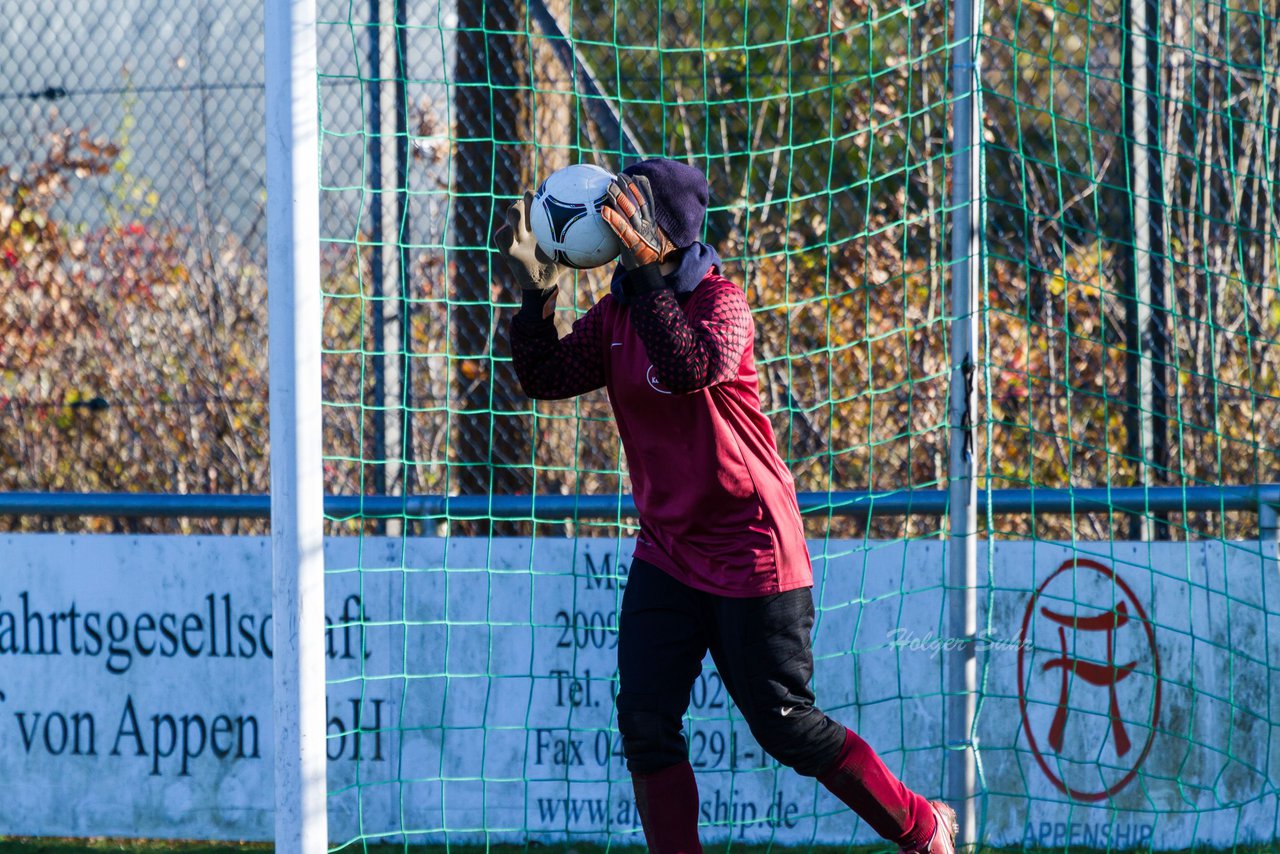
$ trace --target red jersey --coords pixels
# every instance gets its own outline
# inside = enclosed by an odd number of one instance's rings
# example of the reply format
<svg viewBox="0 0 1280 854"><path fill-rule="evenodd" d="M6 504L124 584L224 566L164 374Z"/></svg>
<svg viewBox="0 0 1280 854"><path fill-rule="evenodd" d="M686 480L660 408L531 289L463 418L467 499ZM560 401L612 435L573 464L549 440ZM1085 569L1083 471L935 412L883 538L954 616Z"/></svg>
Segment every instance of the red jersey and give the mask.
<svg viewBox="0 0 1280 854"><path fill-rule="evenodd" d="M753 351L754 325L744 293L737 285L712 271L682 301L668 288L636 296L626 306L607 294L576 322L568 335L559 339L552 320L518 315L511 325L513 363L525 393L534 398L561 399L606 386L619 429L641 522L635 554L696 589L731 597L761 596L812 585L812 573L792 476L777 451L770 423L761 410Z"/></svg>

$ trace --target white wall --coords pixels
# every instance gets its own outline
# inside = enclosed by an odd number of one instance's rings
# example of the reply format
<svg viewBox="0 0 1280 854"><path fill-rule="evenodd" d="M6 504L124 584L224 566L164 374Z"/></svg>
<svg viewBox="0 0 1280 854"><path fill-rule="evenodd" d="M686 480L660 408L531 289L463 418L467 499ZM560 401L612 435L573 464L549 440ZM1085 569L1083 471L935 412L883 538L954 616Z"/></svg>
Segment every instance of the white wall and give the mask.
<svg viewBox="0 0 1280 854"><path fill-rule="evenodd" d="M1275 838L1280 760L1280 599L1274 561L1258 554L1256 543L1198 544L1001 544L991 557L980 551L984 681L979 724L988 841L1171 847ZM556 840L638 830L612 717L613 623L630 541L335 539L327 544L330 675L331 830L335 841L409 829L428 837ZM269 839L271 831L271 707L269 546L260 538L13 535L0 541L0 827L13 834ZM933 797L943 788L943 544L815 541L817 693L822 707L861 733L913 787ZM799 844L871 841L868 831L814 784L764 759L709 663L695 691L689 730L706 820L705 837ZM1126 620L1111 633L1061 621L1116 613L1122 603ZM1133 670L1115 682L1116 707L1129 747L1121 752L1107 684L1130 661ZM1060 739L1052 738L1066 660L1071 668ZM574 617L592 630L571 631Z"/></svg>

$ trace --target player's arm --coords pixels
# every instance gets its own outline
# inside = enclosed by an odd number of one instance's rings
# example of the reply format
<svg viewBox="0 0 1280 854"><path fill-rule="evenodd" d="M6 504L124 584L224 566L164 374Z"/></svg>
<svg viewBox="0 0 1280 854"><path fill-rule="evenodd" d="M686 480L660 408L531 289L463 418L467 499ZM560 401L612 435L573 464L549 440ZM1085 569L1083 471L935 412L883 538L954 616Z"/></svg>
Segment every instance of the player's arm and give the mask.
<svg viewBox="0 0 1280 854"><path fill-rule="evenodd" d="M560 339L551 316L557 296L554 292L545 298L545 303L527 301L511 322L510 335L513 362L517 376L526 395L536 399L560 399L572 397L600 388L605 384L602 343L604 301L599 302L574 324L570 333Z"/></svg>
<svg viewBox="0 0 1280 854"><path fill-rule="evenodd" d="M687 317L660 272L660 264L674 249L654 220L652 193L645 176L622 176L609 189L610 201L601 213L623 243L621 261L629 269L625 286L631 305L631 319L662 384L675 393L689 393L729 380L736 375L742 355L753 333L751 314L744 295L738 288L724 285L700 301L697 309Z"/></svg>
<svg viewBox="0 0 1280 854"><path fill-rule="evenodd" d="M677 393L692 392L733 379L737 374L743 353L753 334L752 319L745 295L735 286L723 285L702 301L688 317L678 303L674 291L664 283L632 299L631 319L660 380L666 388Z"/></svg>
<svg viewBox="0 0 1280 854"><path fill-rule="evenodd" d="M603 300L575 323L572 331L563 338L558 337L553 318L559 288L556 282L566 270L544 254L538 245L528 224L533 195L527 191L521 200L509 209L504 227L494 237L522 291L522 305L509 326L514 368L525 394L535 399L559 399L571 397L599 388L605 383L601 337L603 330Z"/></svg>

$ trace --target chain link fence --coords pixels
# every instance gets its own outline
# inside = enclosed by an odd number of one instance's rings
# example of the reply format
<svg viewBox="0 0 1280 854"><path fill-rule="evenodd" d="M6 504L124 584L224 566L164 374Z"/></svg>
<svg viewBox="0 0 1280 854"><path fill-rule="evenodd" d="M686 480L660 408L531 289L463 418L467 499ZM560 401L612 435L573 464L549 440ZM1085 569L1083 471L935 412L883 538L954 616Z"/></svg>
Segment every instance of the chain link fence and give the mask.
<svg viewBox="0 0 1280 854"><path fill-rule="evenodd" d="M1273 367L1280 319L1276 312L1280 194L1280 90L1273 72L1280 48L1275 9L1189 0L1114 0L1077 7L993 0L987 4L984 67L989 279L985 348L989 359L989 472L993 488L1034 486L1255 484L1275 481L1277 380ZM1122 519L1106 514L1072 520L1088 536L1248 536L1255 520L1230 514L1189 512ZM1063 537L1073 531L1060 520L1004 519L1005 531Z"/></svg>
<svg viewBox="0 0 1280 854"><path fill-rule="evenodd" d="M494 4L324 0L320 36L327 485L333 493L626 493L625 470L604 395L535 406L521 396L509 369L503 325L518 300L488 240L510 200L560 165L587 159L615 169L637 154L686 158L708 171L714 192L708 234L758 309L756 350L764 402L801 491L942 489L946 474L948 29L947 9L926 4L668 4L662 8L581 0ZM1279 27L1273 12L1180 0L1064 6L991 0L983 40L987 208L983 448L988 487L1246 484L1275 480L1275 369L1280 99L1274 75ZM4 288L0 487L7 490L259 493L267 491L261 12L258 2L121 2L14 8L2 44L15 62L0 97L0 280ZM1252 522L1223 514L1128 517L1106 515L1004 519L992 533L1112 536L1122 524L1146 536L1245 535ZM0 519L5 526L257 531L259 522ZM858 522L816 514L812 531L900 536L936 533L936 520ZM579 312L607 287L604 271L588 271L566 287Z"/></svg>
<svg viewBox="0 0 1280 854"><path fill-rule="evenodd" d="M68 4L8 4L2 47L10 60L0 100L0 277L4 292L3 336L6 366L0 385L3 432L0 454L0 489L39 491L261 492L267 490L266 432L262 41L260 3L248 2L170 4L141 0ZM52 521L29 518L0 522L7 527L244 530L240 523L171 522L135 523L112 519Z"/></svg>
<svg viewBox="0 0 1280 854"><path fill-rule="evenodd" d="M268 492L262 10L259 2L200 2L178 6L145 0L16 7L0 40L13 62L0 98L0 277L5 295L0 331L6 357L0 388L4 441L0 443L0 489L20 491L207 493ZM370 102L392 85L361 79L358 67L372 49L370 21L346 21L347 3L331 3L330 15L343 20L322 30L325 104L324 234L380 239L382 223L370 224L381 188L406 187L419 235L442 225L447 183L429 170L415 171L433 190L397 185L394 165L384 182L369 158L383 127L394 152L394 106L380 120ZM110 530L256 531L263 523L239 520L27 519L0 520L2 527ZM338 246L326 255L326 278L338 280L349 261ZM436 57L410 69L417 78L443 80L442 62ZM386 242L412 245L415 236L391 226Z"/></svg>

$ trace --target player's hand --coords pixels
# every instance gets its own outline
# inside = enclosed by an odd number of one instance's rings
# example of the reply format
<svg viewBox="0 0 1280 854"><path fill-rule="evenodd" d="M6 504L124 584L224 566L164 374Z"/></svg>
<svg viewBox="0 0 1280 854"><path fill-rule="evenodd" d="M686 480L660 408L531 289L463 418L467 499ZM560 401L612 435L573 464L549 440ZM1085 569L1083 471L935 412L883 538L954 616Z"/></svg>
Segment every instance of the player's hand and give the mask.
<svg viewBox="0 0 1280 854"><path fill-rule="evenodd" d="M508 209L505 224L496 232L494 239L500 252L504 256L511 271L522 289L544 291L554 286L566 268L553 260L539 246L530 226L530 212L533 200L533 193L527 190L521 199Z"/></svg>
<svg viewBox="0 0 1280 854"><path fill-rule="evenodd" d="M609 200L601 209L602 216L623 244L620 260L627 269L663 261L676 249L654 220L654 202L651 188L646 176L619 175L607 189Z"/></svg>

